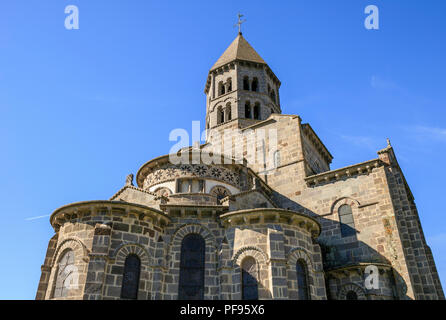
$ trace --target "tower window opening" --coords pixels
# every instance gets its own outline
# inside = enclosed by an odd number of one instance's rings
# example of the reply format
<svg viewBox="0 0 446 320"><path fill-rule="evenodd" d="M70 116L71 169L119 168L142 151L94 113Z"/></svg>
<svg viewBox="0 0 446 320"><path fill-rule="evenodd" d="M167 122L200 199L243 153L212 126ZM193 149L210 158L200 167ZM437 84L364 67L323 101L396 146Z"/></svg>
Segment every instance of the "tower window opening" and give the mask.
<svg viewBox="0 0 446 320"><path fill-rule="evenodd" d="M245 106L245 118L249 119L250 117L251 119L251 109L250 102L248 101L246 101Z"/></svg>
<svg viewBox="0 0 446 320"><path fill-rule="evenodd" d="M270 93L270 96L274 103L276 103L276 95L274 90L273 89Z"/></svg>
<svg viewBox="0 0 446 320"><path fill-rule="evenodd" d="M230 77L227 82L227 91L230 92L232 91L232 80Z"/></svg>
<svg viewBox="0 0 446 320"><path fill-rule="evenodd" d="M257 92L258 90L258 79L256 78L254 78L252 82L251 90Z"/></svg>
<svg viewBox="0 0 446 320"><path fill-rule="evenodd" d="M243 79L243 89L245 90L249 90L249 77L245 76Z"/></svg>
<svg viewBox="0 0 446 320"><path fill-rule="evenodd" d="M259 120L260 118L260 104L258 103L256 103L254 107L254 119L255 119Z"/></svg>
<svg viewBox="0 0 446 320"><path fill-rule="evenodd" d="M221 124L221 123L225 122L224 113L224 112L221 106L217 109L217 124Z"/></svg>
<svg viewBox="0 0 446 320"><path fill-rule="evenodd" d="M232 120L231 119L231 104L229 103L226 108L225 113L227 117L226 121Z"/></svg>
<svg viewBox="0 0 446 320"><path fill-rule="evenodd" d="M225 94L225 87L222 81L220 81L218 85L218 91L219 95L221 95Z"/></svg>

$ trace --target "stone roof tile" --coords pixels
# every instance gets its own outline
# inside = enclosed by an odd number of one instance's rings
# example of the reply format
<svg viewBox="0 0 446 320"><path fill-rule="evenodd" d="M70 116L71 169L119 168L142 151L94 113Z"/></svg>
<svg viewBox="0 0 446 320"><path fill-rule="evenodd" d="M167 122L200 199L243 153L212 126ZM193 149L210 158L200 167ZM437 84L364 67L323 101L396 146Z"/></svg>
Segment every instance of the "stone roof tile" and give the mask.
<svg viewBox="0 0 446 320"><path fill-rule="evenodd" d="M216 69L228 63L236 60L240 60L258 63L262 64L266 64L266 63L247 41L240 32L238 35L213 66L211 69L212 70Z"/></svg>

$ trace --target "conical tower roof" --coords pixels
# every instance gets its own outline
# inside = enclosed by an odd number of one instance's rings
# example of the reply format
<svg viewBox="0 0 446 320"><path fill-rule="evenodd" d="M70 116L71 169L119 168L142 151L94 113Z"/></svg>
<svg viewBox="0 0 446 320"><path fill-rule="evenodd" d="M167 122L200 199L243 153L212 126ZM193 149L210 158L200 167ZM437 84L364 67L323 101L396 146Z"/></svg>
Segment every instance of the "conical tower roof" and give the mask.
<svg viewBox="0 0 446 320"><path fill-rule="evenodd" d="M247 41L240 32L238 35L213 66L211 69L212 70L216 69L230 62L237 60L241 60L246 61L263 64L267 64L266 63Z"/></svg>

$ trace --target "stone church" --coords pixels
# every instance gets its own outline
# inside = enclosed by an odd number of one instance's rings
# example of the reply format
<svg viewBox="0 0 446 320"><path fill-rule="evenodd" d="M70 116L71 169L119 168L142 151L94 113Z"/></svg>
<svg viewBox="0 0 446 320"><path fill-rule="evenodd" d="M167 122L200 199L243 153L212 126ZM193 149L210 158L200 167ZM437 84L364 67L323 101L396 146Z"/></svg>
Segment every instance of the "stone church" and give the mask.
<svg viewBox="0 0 446 320"><path fill-rule="evenodd" d="M135 175L129 174L124 186L109 199L72 203L59 208L52 213L50 221L55 233L49 242L35 299L185 299L221 299L360 300L445 299L431 251L426 242L413 196L389 142L373 159L338 169L329 168L333 157L311 126L296 115L283 114L280 101L280 81L268 65L240 33L209 71L204 90L206 97L206 143L180 149L176 155L186 155L182 160L199 160L177 163L171 153L144 163ZM261 161L248 161L247 156L251 147L263 154L272 154L272 167ZM237 152L239 157L215 151L229 140L238 142L224 149ZM208 151L214 161L204 161L200 156ZM260 143L254 138L263 135Z"/></svg>

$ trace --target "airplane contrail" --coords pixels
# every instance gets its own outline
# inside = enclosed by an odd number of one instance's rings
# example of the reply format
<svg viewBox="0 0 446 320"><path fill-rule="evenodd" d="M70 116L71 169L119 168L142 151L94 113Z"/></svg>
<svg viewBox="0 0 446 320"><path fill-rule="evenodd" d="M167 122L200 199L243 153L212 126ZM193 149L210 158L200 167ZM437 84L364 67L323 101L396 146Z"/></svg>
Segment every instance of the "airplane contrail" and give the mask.
<svg viewBox="0 0 446 320"><path fill-rule="evenodd" d="M25 218L25 220L30 221L30 220L34 220L46 217L48 217L51 215L41 215L43 216L39 216L33 217Z"/></svg>

